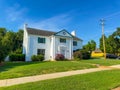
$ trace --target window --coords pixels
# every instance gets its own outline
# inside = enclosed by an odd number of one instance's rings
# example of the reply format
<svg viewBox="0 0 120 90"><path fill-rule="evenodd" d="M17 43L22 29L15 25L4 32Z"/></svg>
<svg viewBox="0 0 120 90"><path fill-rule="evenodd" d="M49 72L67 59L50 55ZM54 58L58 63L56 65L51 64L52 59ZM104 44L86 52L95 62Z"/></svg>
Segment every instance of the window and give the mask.
<svg viewBox="0 0 120 90"><path fill-rule="evenodd" d="M66 39L62 38L60 38L60 43L66 43Z"/></svg>
<svg viewBox="0 0 120 90"><path fill-rule="evenodd" d="M45 43L45 38L38 37L38 43Z"/></svg>
<svg viewBox="0 0 120 90"><path fill-rule="evenodd" d="M77 41L73 41L73 46L77 46Z"/></svg>
<svg viewBox="0 0 120 90"><path fill-rule="evenodd" d="M45 49L37 49L37 55L41 55L39 54L44 55L45 55Z"/></svg>

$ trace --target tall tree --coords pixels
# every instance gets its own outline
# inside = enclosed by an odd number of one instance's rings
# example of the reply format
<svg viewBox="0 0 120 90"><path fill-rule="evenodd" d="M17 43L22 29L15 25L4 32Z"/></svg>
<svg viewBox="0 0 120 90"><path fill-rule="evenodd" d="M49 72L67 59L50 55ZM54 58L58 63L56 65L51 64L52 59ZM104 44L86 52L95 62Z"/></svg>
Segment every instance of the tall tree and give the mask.
<svg viewBox="0 0 120 90"><path fill-rule="evenodd" d="M96 46L96 42L93 40L90 41L85 45L83 47L84 50L92 52L94 49L95 51Z"/></svg>
<svg viewBox="0 0 120 90"><path fill-rule="evenodd" d="M7 31L6 28L0 28L0 64L1 62L5 57L7 52L5 48L2 44L2 40L4 37Z"/></svg>
<svg viewBox="0 0 120 90"><path fill-rule="evenodd" d="M6 28L0 28L0 42L5 35L7 31Z"/></svg>
<svg viewBox="0 0 120 90"><path fill-rule="evenodd" d="M13 52L18 53L22 53L22 49L23 37L23 30L20 29L18 32L9 31L8 32L6 28L0 28L0 61L4 59L6 55L7 56L9 53Z"/></svg>
<svg viewBox="0 0 120 90"><path fill-rule="evenodd" d="M116 54L120 53L120 28L116 28L118 29L114 32L112 33L114 34L109 35L108 38L105 36L105 40L106 52L109 53ZM100 40L100 48L103 52L103 42L101 37Z"/></svg>
<svg viewBox="0 0 120 90"><path fill-rule="evenodd" d="M15 35L15 40L14 51L17 53L22 53L22 49L23 39L23 30L21 28Z"/></svg>
<svg viewBox="0 0 120 90"><path fill-rule="evenodd" d="M4 48L6 48L8 52L14 51L14 47L15 43L14 45L15 37L15 33L11 31L10 31L6 33L2 40L2 45L6 47Z"/></svg>
<svg viewBox="0 0 120 90"><path fill-rule="evenodd" d="M115 52L116 54L120 53L120 28L117 28L117 29L112 35L114 39L115 44L116 42L116 47Z"/></svg>

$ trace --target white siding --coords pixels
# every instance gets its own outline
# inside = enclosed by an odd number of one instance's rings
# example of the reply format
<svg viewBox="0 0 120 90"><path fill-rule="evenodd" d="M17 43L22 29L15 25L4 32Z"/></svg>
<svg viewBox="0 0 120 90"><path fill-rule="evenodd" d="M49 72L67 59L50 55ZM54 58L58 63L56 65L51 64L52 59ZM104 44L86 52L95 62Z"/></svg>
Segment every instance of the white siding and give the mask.
<svg viewBox="0 0 120 90"><path fill-rule="evenodd" d="M45 36L33 35L27 33L26 28L24 31L23 46L23 54L27 55L26 56L26 61L31 61L31 56L33 55L37 55L37 49L45 49L45 60L53 60L55 59L55 55L59 53L60 53L59 47L65 47L65 58L70 59L74 58L73 57L73 50L80 49L82 48L82 41L77 41L77 46L73 46L73 39L70 35L70 34L66 32L66 33L64 36L62 31L60 32L56 35L51 36L49 37ZM38 43L38 37L44 38L46 39L45 43ZM60 42L60 38L64 38L66 39L66 43L62 43Z"/></svg>
<svg viewBox="0 0 120 90"><path fill-rule="evenodd" d="M50 58L50 37L40 36L33 35L29 35L29 45L28 43L29 51L27 52L30 52L26 55L27 59L27 60L31 61L31 56L33 55L37 55L37 49L45 49L45 60L49 60ZM46 39L46 42L44 43L38 43L38 37L41 37Z"/></svg>
<svg viewBox="0 0 120 90"><path fill-rule="evenodd" d="M77 39L77 46L73 46L73 50L82 49L82 41L78 41ZM74 39L74 41L75 41L75 40Z"/></svg>
<svg viewBox="0 0 120 90"><path fill-rule="evenodd" d="M67 37L63 37L57 36L55 38L55 47L56 51L55 49L55 55L59 53L60 53L59 48L59 47L63 47L62 46L66 48L65 55L64 54L65 58L70 59L71 59L72 55L71 51L71 47L72 43L70 42L72 42L72 38ZM66 43L60 43L60 38L65 38L66 39Z"/></svg>

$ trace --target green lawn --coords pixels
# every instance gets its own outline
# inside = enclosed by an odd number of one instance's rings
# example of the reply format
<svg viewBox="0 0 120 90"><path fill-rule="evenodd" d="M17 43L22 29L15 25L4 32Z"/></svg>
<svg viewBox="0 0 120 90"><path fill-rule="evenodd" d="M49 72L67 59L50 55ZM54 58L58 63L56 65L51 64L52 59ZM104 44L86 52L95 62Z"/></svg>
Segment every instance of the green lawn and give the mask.
<svg viewBox="0 0 120 90"><path fill-rule="evenodd" d="M101 59L92 59L88 60L82 60L81 62L94 64L100 64L98 65L108 66L113 65L120 64L120 60L112 59L105 59L107 60Z"/></svg>
<svg viewBox="0 0 120 90"><path fill-rule="evenodd" d="M54 79L42 81L35 82L24 84L18 85L7 87L0 88L0 90L110 90L115 87L120 86L120 70L111 70L107 71L103 71L91 73L85 74L77 75L66 77Z"/></svg>
<svg viewBox="0 0 120 90"><path fill-rule="evenodd" d="M19 77L30 76L43 74L50 73L58 72L67 71L74 70L83 69L96 67L92 65L87 63L76 61L75 62L69 61L59 61L57 62L18 62L10 63L12 62L7 63L6 62L4 66L0 66L0 79L16 78Z"/></svg>
<svg viewBox="0 0 120 90"><path fill-rule="evenodd" d="M48 62L11 62L5 63L5 65L4 66L0 66L0 80L3 79L14 78L28 76L38 75L43 74L52 73L65 71L76 70L84 69L89 68L93 68L97 66L93 65L94 64L107 65L111 65L120 64L120 60L110 60L94 59L90 59L92 60L88 60L74 61L64 61Z"/></svg>

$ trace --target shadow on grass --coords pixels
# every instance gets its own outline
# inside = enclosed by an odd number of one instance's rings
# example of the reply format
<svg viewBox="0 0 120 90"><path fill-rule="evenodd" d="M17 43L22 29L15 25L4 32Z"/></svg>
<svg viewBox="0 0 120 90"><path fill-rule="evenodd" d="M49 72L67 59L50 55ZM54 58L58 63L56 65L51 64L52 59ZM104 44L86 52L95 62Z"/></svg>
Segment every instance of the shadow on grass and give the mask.
<svg viewBox="0 0 120 90"><path fill-rule="evenodd" d="M92 60L97 59L99 60L100 58L100 60L105 58L104 57L91 57L91 59L94 59Z"/></svg>
<svg viewBox="0 0 120 90"><path fill-rule="evenodd" d="M3 62L3 65L0 66L0 73L5 71L9 71L8 70L19 66L23 66L28 65L42 63L46 63L44 62Z"/></svg>

